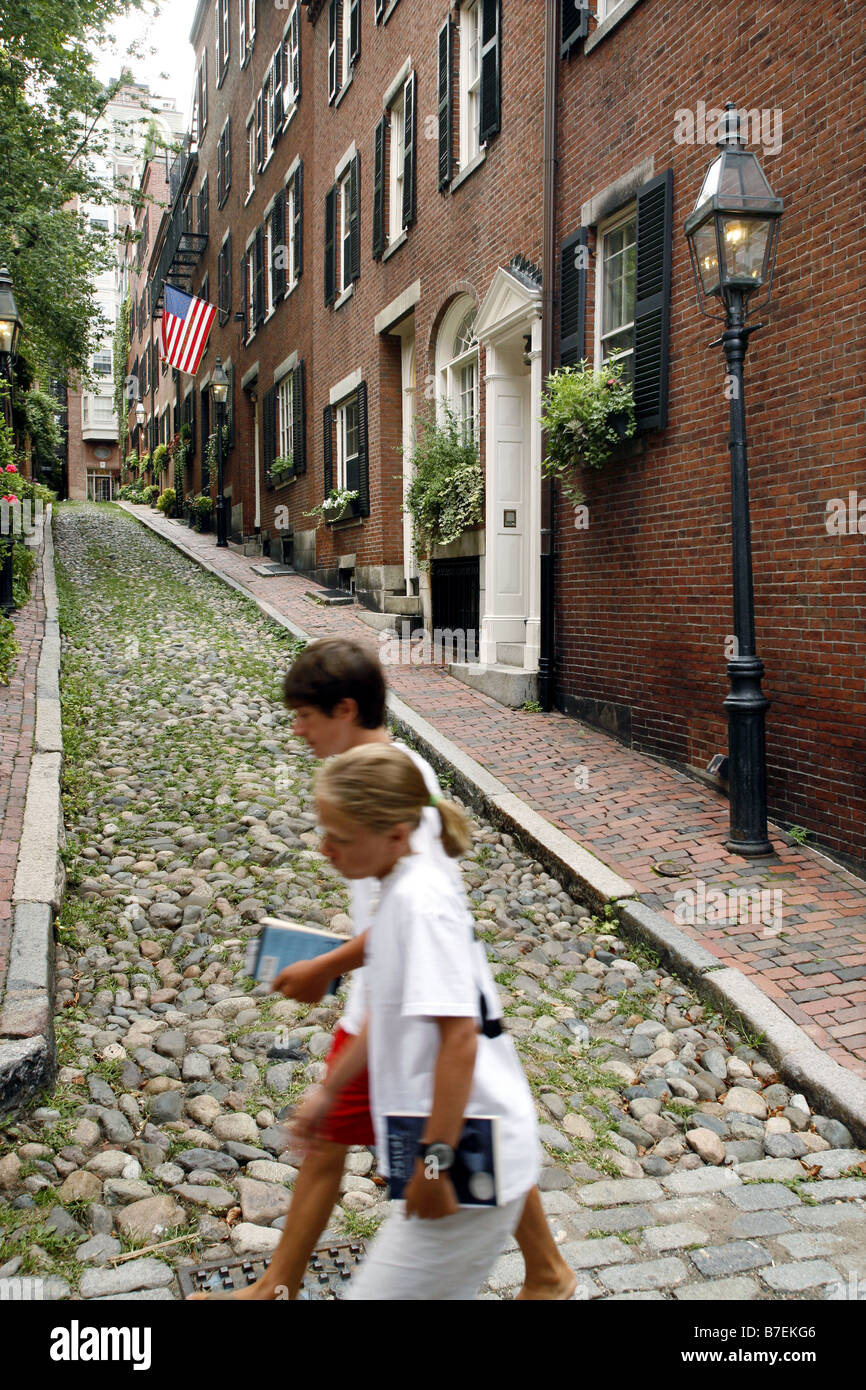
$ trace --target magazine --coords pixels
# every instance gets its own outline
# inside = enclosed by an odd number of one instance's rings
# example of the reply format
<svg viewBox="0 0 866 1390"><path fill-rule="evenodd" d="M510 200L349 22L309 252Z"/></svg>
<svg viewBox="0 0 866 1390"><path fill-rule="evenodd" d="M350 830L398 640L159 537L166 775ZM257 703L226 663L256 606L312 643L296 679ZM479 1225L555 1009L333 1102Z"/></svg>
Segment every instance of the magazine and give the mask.
<svg viewBox="0 0 866 1390"><path fill-rule="evenodd" d="M271 917L265 917L260 922L261 934L249 942L246 961L246 972L261 983L270 983L286 967L300 961L314 958L345 943L347 938L320 928L313 928ZM335 994L341 979L337 975L329 984L326 993Z"/></svg>
<svg viewBox="0 0 866 1390"><path fill-rule="evenodd" d="M464 1207L499 1206L498 1121L496 1117L473 1117L465 1119L453 1166L448 1173L453 1183L459 1204ZM413 1174L418 1156L418 1148L428 1116L403 1112L386 1115L390 1197L397 1199L402 1197L406 1186Z"/></svg>

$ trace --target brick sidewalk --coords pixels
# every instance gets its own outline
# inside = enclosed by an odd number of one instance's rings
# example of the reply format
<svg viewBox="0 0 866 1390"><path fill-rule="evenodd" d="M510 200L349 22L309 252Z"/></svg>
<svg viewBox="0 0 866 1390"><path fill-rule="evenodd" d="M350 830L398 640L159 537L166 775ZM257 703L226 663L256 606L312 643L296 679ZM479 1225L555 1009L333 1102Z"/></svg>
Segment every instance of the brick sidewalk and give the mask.
<svg viewBox="0 0 866 1390"><path fill-rule="evenodd" d="M395 693L552 823L633 884L643 901L712 951L722 963L746 974L831 1057L866 1078L866 882L807 848L789 847L774 834L775 855L750 861L723 849L728 823L728 799L699 782L569 717L510 710L448 676L441 667L389 666L388 680ZM144 507L127 507L159 534L170 537L315 637L347 635L378 645L378 636L351 607L323 608L304 596L318 586L300 575L265 578L252 573L258 558L216 548L214 535L200 535ZM692 927L674 915L682 889L706 894L705 922ZM778 904L784 937L764 934L752 905L763 903L769 919ZM723 916L716 909L712 891L749 893L748 904L731 896ZM665 878L653 866L672 859L683 876Z"/></svg>
<svg viewBox="0 0 866 1390"><path fill-rule="evenodd" d="M36 682L45 618L40 567L37 571L31 599L24 607L11 615L19 650L8 685L0 685L0 999L4 990L12 924L12 894L22 827L35 728Z"/></svg>

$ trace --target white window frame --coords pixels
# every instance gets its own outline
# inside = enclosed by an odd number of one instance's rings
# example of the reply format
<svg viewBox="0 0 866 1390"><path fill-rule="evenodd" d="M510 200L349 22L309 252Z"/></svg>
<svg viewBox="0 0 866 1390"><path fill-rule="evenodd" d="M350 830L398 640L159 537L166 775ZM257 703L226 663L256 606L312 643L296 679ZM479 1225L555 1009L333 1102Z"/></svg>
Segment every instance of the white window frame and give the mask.
<svg viewBox="0 0 866 1390"><path fill-rule="evenodd" d="M294 50L292 41L295 30L295 12L298 7L299 0L296 0L283 33L282 44L283 91L284 113L284 124L288 121L293 113L298 101L298 94L293 81L294 67ZM297 49L298 59L298 69L300 73L300 23L297 27L298 41Z"/></svg>
<svg viewBox="0 0 866 1390"><path fill-rule="evenodd" d="M273 122L273 95L272 91L273 73L272 67L268 67L261 90L262 104L263 159L263 171L267 164L273 150L274 135Z"/></svg>
<svg viewBox="0 0 866 1390"><path fill-rule="evenodd" d="M464 351L454 355L454 347L456 336L470 311L477 315L477 308L470 296L462 295L449 307L442 324L437 341L436 359L437 363L437 395L440 403L446 402L456 417L464 422L464 430L476 443L479 438L480 414L480 359L479 346L476 338ZM465 424L467 417L464 412L465 390L463 372L470 367L474 373L473 392L474 409L471 419L471 429L467 432Z"/></svg>
<svg viewBox="0 0 866 1390"><path fill-rule="evenodd" d="M276 457L293 456L294 408L294 384L293 373L289 370L279 382L277 389L277 425L275 445L276 449Z"/></svg>
<svg viewBox="0 0 866 1390"><path fill-rule="evenodd" d="M359 457L360 451L360 433L358 417L358 394L357 390L337 405L335 412L336 416L336 434L337 450L336 454L334 486L339 490L347 487L347 459ZM347 450L348 426L348 416L353 407L355 411L355 429L358 448L350 455Z"/></svg>
<svg viewBox="0 0 866 1390"><path fill-rule="evenodd" d="M459 15L459 140L458 169L465 169L480 152L480 94L481 72L481 0L472 0L461 8ZM473 73L473 50L475 69Z"/></svg>
<svg viewBox="0 0 866 1390"><path fill-rule="evenodd" d="M596 251L594 262L596 268L593 364L599 370L604 364L604 337L623 332L634 325L634 318L605 334L604 323L605 270L606 266L605 243L608 236L630 222L636 223L637 205L633 202L600 223L596 230ZM634 351L633 347L619 354L621 360L625 360L628 372L633 371Z"/></svg>
<svg viewBox="0 0 866 1390"><path fill-rule="evenodd" d="M338 295L342 295L354 282L345 276L345 263L347 254L350 254L350 189L351 161L337 181L338 192L337 197L337 283Z"/></svg>
<svg viewBox="0 0 866 1390"><path fill-rule="evenodd" d="M388 210L388 244L393 245L402 235L404 231L402 206L403 201L405 119L405 86L403 86L389 108L390 123L389 132L389 150L390 156Z"/></svg>
<svg viewBox="0 0 866 1390"><path fill-rule="evenodd" d="M246 124L247 136L248 164L248 188L245 203L254 195L256 183L257 159L255 117L255 104Z"/></svg>
<svg viewBox="0 0 866 1390"><path fill-rule="evenodd" d="M340 65L337 75L337 94L338 96L351 77L352 67L350 60L351 38L351 6L352 0L342 0L342 29L341 40L338 57Z"/></svg>
<svg viewBox="0 0 866 1390"><path fill-rule="evenodd" d="M285 297L296 287L298 280L295 259L294 230L297 166L287 178L285 186L284 223L284 238L288 253L286 269L286 280Z"/></svg>
<svg viewBox="0 0 866 1390"><path fill-rule="evenodd" d="M597 0L595 19L597 24L600 24L611 16L620 6L624 0Z"/></svg>
<svg viewBox="0 0 866 1390"><path fill-rule="evenodd" d="M238 12L239 18L239 63L241 67L245 66L252 51L256 34L256 0L239 0ZM245 23L240 22L245 19Z"/></svg>

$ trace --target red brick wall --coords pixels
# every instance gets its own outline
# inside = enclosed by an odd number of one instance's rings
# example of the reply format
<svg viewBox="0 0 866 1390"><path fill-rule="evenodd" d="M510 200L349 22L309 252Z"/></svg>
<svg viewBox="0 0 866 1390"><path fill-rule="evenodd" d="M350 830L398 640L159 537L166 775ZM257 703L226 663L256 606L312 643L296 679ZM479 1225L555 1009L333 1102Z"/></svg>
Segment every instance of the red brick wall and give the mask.
<svg viewBox="0 0 866 1390"><path fill-rule="evenodd" d="M437 140L424 138L436 108L437 32L449 10L440 0L401 0L385 26L375 26L371 0L361 5L361 49L351 85L337 107L327 105L327 9L313 26L301 10L301 97L297 111L246 208L246 118L290 11L260 4L253 56L245 69L238 68L237 3L231 0L231 58L223 87L216 87L213 6L204 6L195 52L208 48L209 112L194 189L208 169L211 189L209 245L193 277L196 288L209 271L212 303L216 301L217 257L225 226L232 228L232 311L240 307L239 262L242 248L297 153L304 162L304 263L299 285L245 348L240 345L238 324L215 325L200 376L209 371L216 352L235 365L235 410L241 426L228 464L227 481L244 505L244 534L252 534L255 496L252 437L240 385L241 375L257 361L259 396L272 384L274 368L296 349L306 366L307 475L272 491L262 482L262 528L272 529L273 507L287 504L295 531L311 527L302 514L324 496L322 416L332 385L359 368L369 392L370 517L335 533L320 525L317 535L317 563L325 568L339 555L354 551L358 565L402 561L399 344L396 338L375 339L375 315L419 278L422 296L415 310L417 406L423 406L426 374L434 372L435 327L452 295L468 290L480 304L496 268L518 252L540 265L543 8L536 0L504 0L502 26L502 129L489 147L486 162L452 195L437 192ZM383 264L372 259L373 138L386 90L410 55L417 75L417 213L405 243ZM350 300L337 310L324 305L324 198L334 179L334 167L354 140L360 154L361 272ZM232 184L225 207L216 208L216 146L226 116L232 120Z"/></svg>
<svg viewBox="0 0 866 1390"><path fill-rule="evenodd" d="M866 661L864 654L866 537L827 535L825 504L856 489L866 499L862 390L866 352L862 330L866 293L858 249L863 225L862 7L839 0L817 8L799 0L767 0L758 14L729 0L705 0L685 7L644 0L592 51L561 66L559 240L578 227L581 205L651 154L657 172L674 170L674 223L668 428L646 438L647 453L583 476L591 524L577 532L568 503L558 508L557 629L559 697L567 709L584 700L628 707L635 746L699 768L727 745L725 639L732 631L728 417L722 350L707 346L719 331L698 312L682 227L715 149L674 142L675 110L734 101L742 108L782 108L784 137L777 155L756 151L776 194L785 199L773 307L750 346L746 372L757 649L766 666L769 807L783 820L808 826L831 849L863 859L866 840ZM593 263L588 288L587 345L592 345Z"/></svg>

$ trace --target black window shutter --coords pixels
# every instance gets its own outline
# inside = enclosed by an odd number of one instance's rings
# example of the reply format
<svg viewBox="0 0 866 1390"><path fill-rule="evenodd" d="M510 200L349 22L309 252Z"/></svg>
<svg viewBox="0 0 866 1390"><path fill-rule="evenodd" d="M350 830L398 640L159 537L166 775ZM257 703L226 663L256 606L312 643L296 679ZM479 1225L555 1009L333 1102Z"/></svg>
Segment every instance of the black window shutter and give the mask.
<svg viewBox="0 0 866 1390"><path fill-rule="evenodd" d="M359 507L361 516L370 516L368 441L367 392L366 382L362 381L358 388L358 433L359 441L358 474Z"/></svg>
<svg viewBox="0 0 866 1390"><path fill-rule="evenodd" d="M351 0L350 9L350 33L349 56L350 64L354 64L359 55L360 49L360 0Z"/></svg>
<svg viewBox="0 0 866 1390"><path fill-rule="evenodd" d="M276 388L272 386L264 392L262 404L263 456L263 464L265 479L270 482L270 472L275 458L276 436Z"/></svg>
<svg viewBox="0 0 866 1390"><path fill-rule="evenodd" d="M589 12L586 0L562 0L561 23L561 57L567 57L579 41L587 37Z"/></svg>
<svg viewBox="0 0 866 1390"><path fill-rule="evenodd" d="M577 366L585 354L586 287L587 283L586 256L587 228L581 227L562 243L560 273L560 321L559 366Z"/></svg>
<svg viewBox="0 0 866 1390"><path fill-rule="evenodd" d="M333 464L332 409L329 403L323 410L323 447L324 469L324 496L327 497L333 489Z"/></svg>
<svg viewBox="0 0 866 1390"><path fill-rule="evenodd" d="M404 158L402 204L402 225L409 228L415 218L416 116L416 76L412 71L404 86Z"/></svg>
<svg viewBox="0 0 866 1390"><path fill-rule="evenodd" d="M306 472L305 393L305 377L304 362L302 359L293 371L293 472L295 476Z"/></svg>
<svg viewBox="0 0 866 1390"><path fill-rule="evenodd" d="M218 254L218 264L217 268L218 280L218 305L220 321L222 320L225 311L224 300L224 282L225 260L225 253L222 247Z"/></svg>
<svg viewBox="0 0 866 1390"><path fill-rule="evenodd" d="M500 128L500 71L501 67L500 36L500 0L482 0L481 68L480 87L480 122L479 139L482 144L497 134Z"/></svg>
<svg viewBox="0 0 866 1390"><path fill-rule="evenodd" d="M303 179L302 175L303 165L299 163L294 176L294 217L292 233L294 240L294 268L296 277L300 276L302 269L303 231Z"/></svg>
<svg viewBox="0 0 866 1390"><path fill-rule="evenodd" d="M272 270L274 299L281 297L286 291L285 194L282 188L276 195L272 218Z"/></svg>
<svg viewBox="0 0 866 1390"><path fill-rule="evenodd" d="M227 449L233 448L235 440L234 435L234 369L233 364L228 364L225 370L229 381L226 406Z"/></svg>
<svg viewBox="0 0 866 1390"><path fill-rule="evenodd" d="M296 102L300 99L301 91L300 37L300 5L296 5L292 15L291 28L291 42L292 84L294 101Z"/></svg>
<svg viewBox="0 0 866 1390"><path fill-rule="evenodd" d="M260 173L264 162L263 125L263 95L260 91L256 98L255 128L256 154L257 168Z"/></svg>
<svg viewBox="0 0 866 1390"><path fill-rule="evenodd" d="M336 228L337 188L335 184L328 190L325 200L325 236L324 259L324 288L326 305L331 304L336 297Z"/></svg>
<svg viewBox="0 0 866 1390"><path fill-rule="evenodd" d="M670 311L673 201L673 171L669 169L646 183L637 191L637 205L634 332L634 387L636 422L639 430L664 429L667 423L669 360L669 315Z"/></svg>
<svg viewBox="0 0 866 1390"><path fill-rule="evenodd" d="M218 200L220 206L224 200L225 192L224 169L224 132L221 132L218 139L217 162Z"/></svg>
<svg viewBox="0 0 866 1390"><path fill-rule="evenodd" d="M328 23L328 79L329 103L334 101L338 88L337 18L337 0L329 0Z"/></svg>
<svg viewBox="0 0 866 1390"><path fill-rule="evenodd" d="M265 246L264 227L257 227L255 236L254 267L255 278L254 283L255 320L256 328L263 321L265 312Z"/></svg>
<svg viewBox="0 0 866 1390"><path fill-rule="evenodd" d="M231 140L230 117L226 119L225 134L224 173L224 191L227 193L231 183Z"/></svg>
<svg viewBox="0 0 866 1390"><path fill-rule="evenodd" d="M373 229L372 250L373 258L378 260L383 256L385 240L385 148L388 117L386 113L376 125L374 139L373 206Z"/></svg>
<svg viewBox="0 0 866 1390"><path fill-rule="evenodd" d="M438 35L437 104L438 122L438 188L442 192L449 187L452 174L453 144L452 81L452 23L449 18L440 29Z"/></svg>
<svg viewBox="0 0 866 1390"><path fill-rule="evenodd" d="M349 220L351 280L356 280L360 274L360 154L356 154L350 167L349 190Z"/></svg>
<svg viewBox="0 0 866 1390"><path fill-rule="evenodd" d="M223 271L225 283L223 308L227 317L231 311L231 234L228 232L223 250L224 262L224 269Z"/></svg>
<svg viewBox="0 0 866 1390"><path fill-rule="evenodd" d="M248 255L245 253L241 256L240 265L241 305L243 313L243 337L245 341L249 334L248 311L249 296L248 273Z"/></svg>
<svg viewBox="0 0 866 1390"><path fill-rule="evenodd" d="M384 14L385 8L386 0L375 0L374 19L375 23L379 24Z"/></svg>

